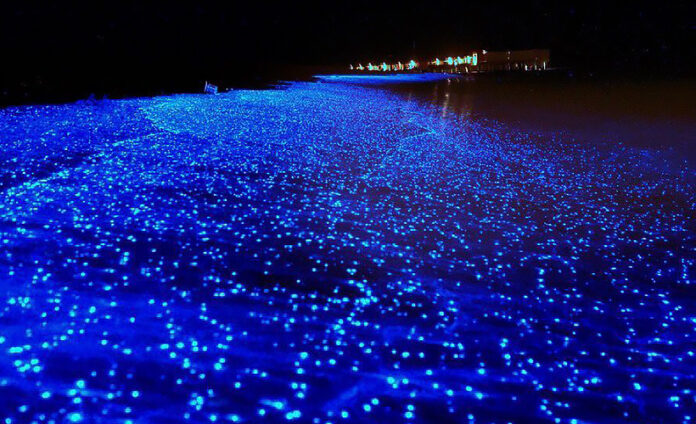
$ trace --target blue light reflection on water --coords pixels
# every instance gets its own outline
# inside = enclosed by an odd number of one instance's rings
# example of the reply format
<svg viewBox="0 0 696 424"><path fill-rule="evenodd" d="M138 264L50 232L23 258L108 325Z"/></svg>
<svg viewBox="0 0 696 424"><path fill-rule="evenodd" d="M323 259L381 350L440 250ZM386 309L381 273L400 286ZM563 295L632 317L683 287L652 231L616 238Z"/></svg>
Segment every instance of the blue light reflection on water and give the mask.
<svg viewBox="0 0 696 424"><path fill-rule="evenodd" d="M440 107L407 100L389 92L330 77L321 83L294 83L284 90L233 92L217 96L190 95L66 105L13 108L1 111L0 273L5 300L1 310L0 415L8 422L214 422L219 421L396 422L691 422L694 411L696 307L694 303L694 173L688 166L665 168L660 151L581 145L513 130L495 122L443 114Z"/></svg>

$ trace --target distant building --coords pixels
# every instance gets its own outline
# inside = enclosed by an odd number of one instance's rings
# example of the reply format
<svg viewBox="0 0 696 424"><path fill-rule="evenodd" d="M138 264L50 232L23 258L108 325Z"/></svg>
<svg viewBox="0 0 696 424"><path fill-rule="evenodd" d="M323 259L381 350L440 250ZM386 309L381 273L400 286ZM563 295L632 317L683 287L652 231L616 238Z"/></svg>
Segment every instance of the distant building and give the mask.
<svg viewBox="0 0 696 424"><path fill-rule="evenodd" d="M498 51L494 52L482 51L478 58L478 65L476 70L480 72L499 71L518 71L545 70L549 67L550 51L545 49L534 49L532 50Z"/></svg>

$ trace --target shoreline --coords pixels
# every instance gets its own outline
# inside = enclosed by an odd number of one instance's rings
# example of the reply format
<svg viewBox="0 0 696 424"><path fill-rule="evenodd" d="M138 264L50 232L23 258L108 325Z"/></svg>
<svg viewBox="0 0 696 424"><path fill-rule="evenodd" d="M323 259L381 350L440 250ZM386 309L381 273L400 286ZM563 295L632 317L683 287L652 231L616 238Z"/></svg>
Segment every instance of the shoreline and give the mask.
<svg viewBox="0 0 696 424"><path fill-rule="evenodd" d="M289 420L375 422L492 422L553 420L595 422L682 421L693 400L683 396L696 369L689 347L695 335L693 295L696 180L688 165L666 174L662 152L567 142L518 130L496 121L447 113L440 103L395 90L369 89L349 83L297 82L279 90L237 90L217 95L190 94L53 106L31 106L1 111L0 239L5 249L0 265L9 300L1 313L0 359L9 366L2 390L13 395L0 408L0 415L20 422L25 410L59 422L69 417L121 421L140 417L169 422ZM654 319L667 308L670 320ZM651 370L636 374L637 363Z"/></svg>
<svg viewBox="0 0 696 424"><path fill-rule="evenodd" d="M121 99L137 97L151 97L159 95L186 94L195 94L203 91L204 79L192 78L174 81L152 79L104 80L85 81L81 86L75 82L53 83L38 77L36 81L20 81L6 86L0 93L0 108L24 105L61 104L92 99ZM512 72L495 72L480 74L469 74L464 77L502 84L531 83L551 84L560 83L590 87L603 87L626 84L645 84L649 86L657 84L684 83L692 86L696 84L696 78L689 74L677 75L622 75L595 73L589 71L575 72L571 69L560 69L552 71L520 73ZM325 74L344 74L342 67L302 66L293 66L285 70L266 70L257 72L252 75L233 75L225 77L208 76L208 80L224 89L268 89L286 81L306 82L313 80L314 75ZM352 73L352 75L379 76L381 74L364 74Z"/></svg>

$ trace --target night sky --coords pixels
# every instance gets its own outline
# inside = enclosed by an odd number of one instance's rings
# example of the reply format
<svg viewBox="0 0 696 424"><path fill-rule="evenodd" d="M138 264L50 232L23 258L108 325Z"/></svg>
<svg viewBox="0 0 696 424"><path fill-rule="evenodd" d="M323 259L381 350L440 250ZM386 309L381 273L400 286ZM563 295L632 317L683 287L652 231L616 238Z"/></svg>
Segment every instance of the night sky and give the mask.
<svg viewBox="0 0 696 424"><path fill-rule="evenodd" d="M290 70L300 66L344 66L349 62L458 54L477 48L495 49L551 48L553 64L579 72L665 74L693 74L696 24L694 2L627 2L621 6L598 1L578 2L535 1L506 4L483 1L436 2L431 1L409 4L403 2L379 3L361 0L336 4L332 2L308 3L230 2L223 4L196 2L176 6L173 2L111 2L106 5L95 2L54 2L47 4L20 1L2 5L0 30L6 74L2 84L4 97L53 95L78 96L88 92L119 95L186 90L196 87L204 78L230 84L254 83L273 77L292 77Z"/></svg>

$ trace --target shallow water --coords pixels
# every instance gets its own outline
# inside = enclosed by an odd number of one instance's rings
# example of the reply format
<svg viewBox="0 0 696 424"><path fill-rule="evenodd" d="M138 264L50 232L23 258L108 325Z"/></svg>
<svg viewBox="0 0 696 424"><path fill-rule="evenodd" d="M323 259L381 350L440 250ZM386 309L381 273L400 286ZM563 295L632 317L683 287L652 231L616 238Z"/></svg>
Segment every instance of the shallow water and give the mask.
<svg viewBox="0 0 696 424"><path fill-rule="evenodd" d="M0 179L0 276L7 301L1 310L0 413L9 422L278 422L691 422L696 404L696 296L693 289L696 257L694 168L661 147L579 142L569 135L526 130L480 114L465 116L402 90L390 91L378 84L336 77L269 91L237 91L216 96L189 95L65 105L13 108L0 111L1 174Z"/></svg>
<svg viewBox="0 0 696 424"><path fill-rule="evenodd" d="M410 98L415 97L442 107L449 113L455 113L467 119L493 119L515 129L527 132L540 132L550 136L563 134L579 143L625 145L634 147L660 149L662 154L670 153L682 159L696 160L696 95L696 82L687 79L670 81L646 81L615 80L577 81L563 78L557 75L522 75L510 74L497 76L457 77L417 84L406 82L390 87Z"/></svg>

